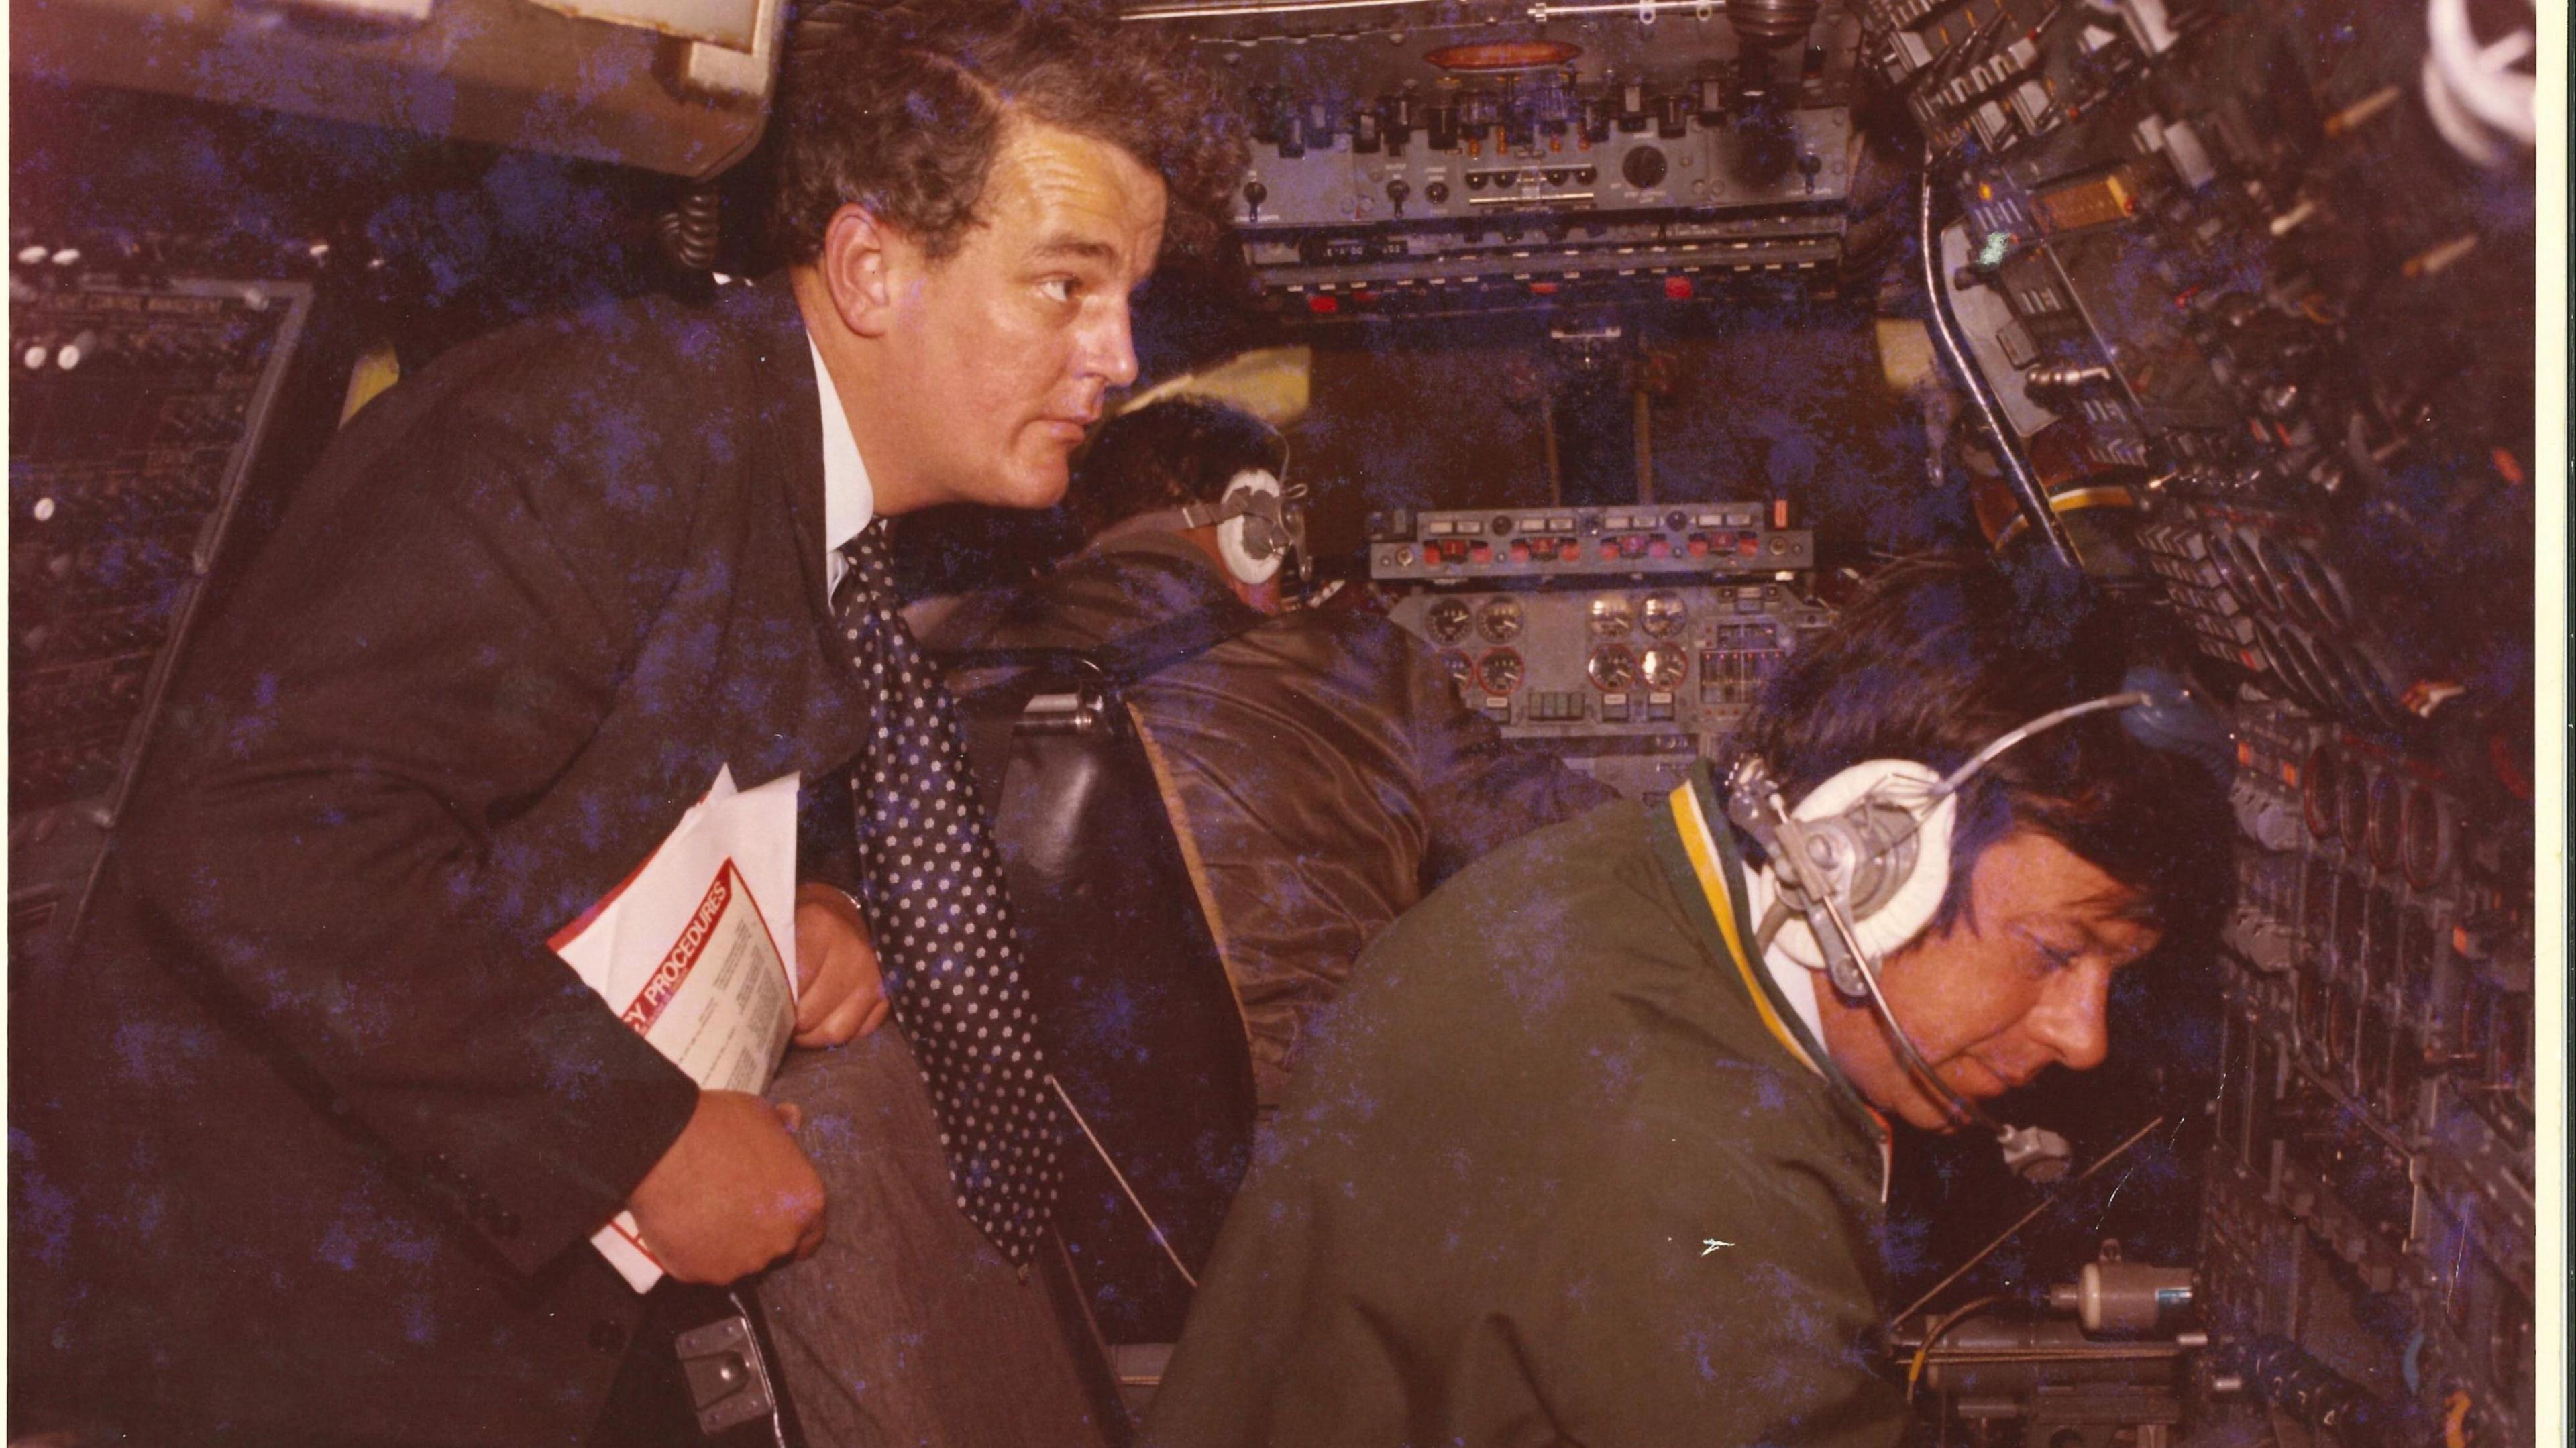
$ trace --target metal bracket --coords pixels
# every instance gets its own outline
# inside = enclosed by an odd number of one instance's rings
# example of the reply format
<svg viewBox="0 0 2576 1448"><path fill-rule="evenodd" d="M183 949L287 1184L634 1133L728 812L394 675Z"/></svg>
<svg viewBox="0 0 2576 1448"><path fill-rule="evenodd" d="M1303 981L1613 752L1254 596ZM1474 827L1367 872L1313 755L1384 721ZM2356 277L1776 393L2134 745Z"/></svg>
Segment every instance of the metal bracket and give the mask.
<svg viewBox="0 0 2576 1448"><path fill-rule="evenodd" d="M689 1387L702 1433L710 1437L741 1424L775 1415L777 1400L767 1366L746 1315L737 1313L677 1335L673 1342Z"/></svg>

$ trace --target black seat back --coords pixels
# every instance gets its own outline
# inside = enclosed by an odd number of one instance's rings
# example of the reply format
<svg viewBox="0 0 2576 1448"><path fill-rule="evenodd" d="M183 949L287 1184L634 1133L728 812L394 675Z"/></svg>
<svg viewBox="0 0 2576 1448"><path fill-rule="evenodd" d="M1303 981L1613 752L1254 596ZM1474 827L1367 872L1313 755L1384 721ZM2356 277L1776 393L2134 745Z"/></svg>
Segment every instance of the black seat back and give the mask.
<svg viewBox="0 0 2576 1448"><path fill-rule="evenodd" d="M1116 691L1118 676L1088 656L1063 650L1004 650L943 658L961 705L982 797L989 802L1026 958L1026 974L1051 1068L1102 1151L1073 1141L1056 1220L1103 1336L1113 1344L1175 1340L1192 1290L1171 1259L1201 1271L1248 1160L1254 1110L1253 1080L1242 1018L1143 743ZM1105 1163L1103 1152L1168 1241L1168 1256Z"/></svg>

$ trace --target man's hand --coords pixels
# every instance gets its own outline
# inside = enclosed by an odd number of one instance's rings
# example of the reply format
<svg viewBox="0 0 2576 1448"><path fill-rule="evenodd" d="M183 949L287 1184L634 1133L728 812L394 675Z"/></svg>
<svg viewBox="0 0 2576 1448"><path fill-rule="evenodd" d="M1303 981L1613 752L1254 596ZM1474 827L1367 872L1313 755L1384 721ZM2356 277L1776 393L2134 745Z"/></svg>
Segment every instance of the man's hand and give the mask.
<svg viewBox="0 0 2576 1448"><path fill-rule="evenodd" d="M758 1271L782 1256L809 1257L824 1241L826 1204L823 1186L807 1157L787 1133L799 1122L793 1110L744 1092L703 1090L686 1128L627 1199L647 1248L672 1276L682 1281L722 1285Z"/></svg>
<svg viewBox="0 0 2576 1448"><path fill-rule="evenodd" d="M795 912L795 937L799 992L793 1043L803 1047L837 1046L874 1031L886 1020L890 1009L883 991L877 957L866 926L854 902L846 894L827 885L808 882L798 887Z"/></svg>

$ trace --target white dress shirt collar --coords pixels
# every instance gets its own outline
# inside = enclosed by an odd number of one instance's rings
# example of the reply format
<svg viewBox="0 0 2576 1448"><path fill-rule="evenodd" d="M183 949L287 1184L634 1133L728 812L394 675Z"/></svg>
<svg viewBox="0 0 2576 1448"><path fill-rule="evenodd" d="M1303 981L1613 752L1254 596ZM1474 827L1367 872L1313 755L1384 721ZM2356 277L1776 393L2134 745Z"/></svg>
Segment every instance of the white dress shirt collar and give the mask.
<svg viewBox="0 0 2576 1448"><path fill-rule="evenodd" d="M826 363L809 333L807 337L818 389L821 413L827 588L836 590L847 564L840 549L869 525L873 517L873 487Z"/></svg>

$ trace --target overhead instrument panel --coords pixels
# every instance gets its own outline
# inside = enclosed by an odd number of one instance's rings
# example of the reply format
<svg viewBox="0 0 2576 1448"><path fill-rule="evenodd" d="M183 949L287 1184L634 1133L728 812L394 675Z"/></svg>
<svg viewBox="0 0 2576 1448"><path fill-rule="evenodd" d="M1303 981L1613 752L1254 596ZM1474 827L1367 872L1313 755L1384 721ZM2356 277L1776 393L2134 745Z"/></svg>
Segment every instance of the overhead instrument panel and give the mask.
<svg viewBox="0 0 2576 1448"><path fill-rule="evenodd" d="M773 87L788 0L285 0L259 4L185 0L58 0L11 8L12 68L45 78L153 91L621 164L692 178L711 177L745 156L762 132Z"/></svg>
<svg viewBox="0 0 2576 1448"><path fill-rule="evenodd" d="M1268 306L1292 317L1322 319L1485 310L1563 299L1685 300L1749 289L1802 294L1830 291L1838 276L1852 145L1850 107L1857 22L1846 0L1679 0L1569 5L1491 0L1232 4L1180 1L1123 6L1129 24L1184 26L1231 81L1250 123L1255 155L1231 216Z"/></svg>
<svg viewBox="0 0 2576 1448"><path fill-rule="evenodd" d="M1770 526L1786 519L1776 504L1722 504L1659 508L1390 511L1369 520L1371 577L1404 591L1389 616L1434 647L1467 704L1496 721L1507 738L1531 741L1634 797L1660 798L1721 740L1805 633L1824 626L1830 614L1810 597L1813 539L1806 531Z"/></svg>
<svg viewBox="0 0 2576 1448"><path fill-rule="evenodd" d="M2048 0L1869 0L1860 64L1900 99L1927 137L1922 290L1976 430L1955 453L1985 485L1980 517L2000 549L2043 548L2172 605L2234 709L2237 903L2224 940L2224 1056L2201 1212L2195 1305L2208 1335L2186 1428L2332 1443L2528 1444L2535 1435L2533 557L2535 12L2520 0L2332 0L2301 6L2173 0L2060 5ZM2090 1390L2041 1375L2015 1403L1948 1401L1947 1417L2052 1423Z"/></svg>

